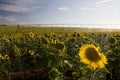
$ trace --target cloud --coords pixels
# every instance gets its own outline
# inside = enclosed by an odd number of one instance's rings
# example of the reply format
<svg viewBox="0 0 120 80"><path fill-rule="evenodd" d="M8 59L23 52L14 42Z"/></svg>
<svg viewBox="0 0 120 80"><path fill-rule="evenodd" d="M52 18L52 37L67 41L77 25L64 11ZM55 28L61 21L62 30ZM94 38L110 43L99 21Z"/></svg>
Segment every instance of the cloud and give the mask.
<svg viewBox="0 0 120 80"><path fill-rule="evenodd" d="M95 5L102 6L111 5L112 2L113 4L114 0L100 0L96 2Z"/></svg>
<svg viewBox="0 0 120 80"><path fill-rule="evenodd" d="M10 22L17 21L17 19L13 16L0 16L0 21L9 21Z"/></svg>
<svg viewBox="0 0 120 80"><path fill-rule="evenodd" d="M35 8L36 6L37 3L38 5L38 0L3 0L5 1L1 0L0 0L1 4L0 2L0 10L6 11L17 12L26 12L31 10Z"/></svg>
<svg viewBox="0 0 120 80"><path fill-rule="evenodd" d="M99 4L103 4L113 2L115 0L101 0L97 2Z"/></svg>
<svg viewBox="0 0 120 80"><path fill-rule="evenodd" d="M113 2L116 0L96 0L94 1L90 2L92 3L87 3L85 6L81 7L81 9L86 10L91 9L104 8L111 7Z"/></svg>
<svg viewBox="0 0 120 80"><path fill-rule="evenodd" d="M20 19L15 16L0 16L0 24L26 24L26 22L20 20Z"/></svg>
<svg viewBox="0 0 120 80"><path fill-rule="evenodd" d="M27 7L22 6L18 5L4 5L6 6L2 6L1 5L0 10L6 11L17 12L24 12L29 11L29 8Z"/></svg>
<svg viewBox="0 0 120 80"><path fill-rule="evenodd" d="M57 9L63 11L68 10L68 7L60 7Z"/></svg>

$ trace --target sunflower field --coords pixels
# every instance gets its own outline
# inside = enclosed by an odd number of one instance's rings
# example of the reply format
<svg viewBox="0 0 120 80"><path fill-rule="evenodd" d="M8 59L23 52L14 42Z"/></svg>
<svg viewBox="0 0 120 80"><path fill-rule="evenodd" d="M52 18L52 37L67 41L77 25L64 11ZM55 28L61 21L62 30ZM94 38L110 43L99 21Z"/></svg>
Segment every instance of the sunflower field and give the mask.
<svg viewBox="0 0 120 80"><path fill-rule="evenodd" d="M120 59L119 61L120 55L120 33L118 32L98 32L70 31L66 32L49 30L45 32L41 30L36 30L32 28L30 30L26 31L22 30L25 28L17 26L13 31L6 28L9 31L0 31L0 80L120 80Z"/></svg>

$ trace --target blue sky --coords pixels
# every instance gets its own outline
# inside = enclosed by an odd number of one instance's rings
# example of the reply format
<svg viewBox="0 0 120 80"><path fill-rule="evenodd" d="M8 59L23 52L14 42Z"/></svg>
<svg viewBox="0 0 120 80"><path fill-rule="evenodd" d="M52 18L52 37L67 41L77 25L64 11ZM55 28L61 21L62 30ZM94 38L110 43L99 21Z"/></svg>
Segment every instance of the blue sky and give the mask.
<svg viewBox="0 0 120 80"><path fill-rule="evenodd" d="M120 0L0 0L0 24L119 24L120 22Z"/></svg>

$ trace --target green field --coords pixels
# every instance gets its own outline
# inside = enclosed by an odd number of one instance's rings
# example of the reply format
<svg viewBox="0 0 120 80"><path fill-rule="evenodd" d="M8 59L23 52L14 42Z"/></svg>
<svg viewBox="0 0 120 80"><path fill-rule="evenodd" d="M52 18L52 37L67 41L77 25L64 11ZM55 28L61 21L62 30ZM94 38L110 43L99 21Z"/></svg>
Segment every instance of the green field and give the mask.
<svg viewBox="0 0 120 80"><path fill-rule="evenodd" d="M119 61L120 55L120 30L110 29L84 28L64 27L53 27L25 26L19 25L15 26L9 25L1 25L0 28L0 80L120 80L120 59ZM84 64L81 60L79 53L80 48L86 44L89 45L94 45L95 47L99 47L99 51L96 52L96 54L100 54L98 56L102 53L106 56L107 62L104 67L100 68L98 67L103 64L101 62L99 66L97 63L99 61L96 61L97 66L98 65L96 69L94 69L88 65ZM95 52L93 51L89 51L93 53ZM100 59L98 58L97 60L101 60L101 57ZM94 58L93 61L94 63Z"/></svg>
<svg viewBox="0 0 120 80"><path fill-rule="evenodd" d="M20 30L18 31L25 32L31 32L29 31L36 32L119 32L120 30L120 29L111 29L97 28L86 28L72 27L51 27L37 26L32 26L18 25L12 25L14 26L10 25L0 25L0 32L14 32Z"/></svg>

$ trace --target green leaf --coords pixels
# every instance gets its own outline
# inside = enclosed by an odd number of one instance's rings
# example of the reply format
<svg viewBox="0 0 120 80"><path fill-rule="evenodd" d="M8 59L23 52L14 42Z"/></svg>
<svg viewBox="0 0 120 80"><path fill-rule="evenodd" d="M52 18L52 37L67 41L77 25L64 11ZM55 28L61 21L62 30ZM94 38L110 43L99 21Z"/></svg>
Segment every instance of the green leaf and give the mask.
<svg viewBox="0 0 120 80"><path fill-rule="evenodd" d="M106 73L110 73L110 72L105 66L102 70Z"/></svg>

